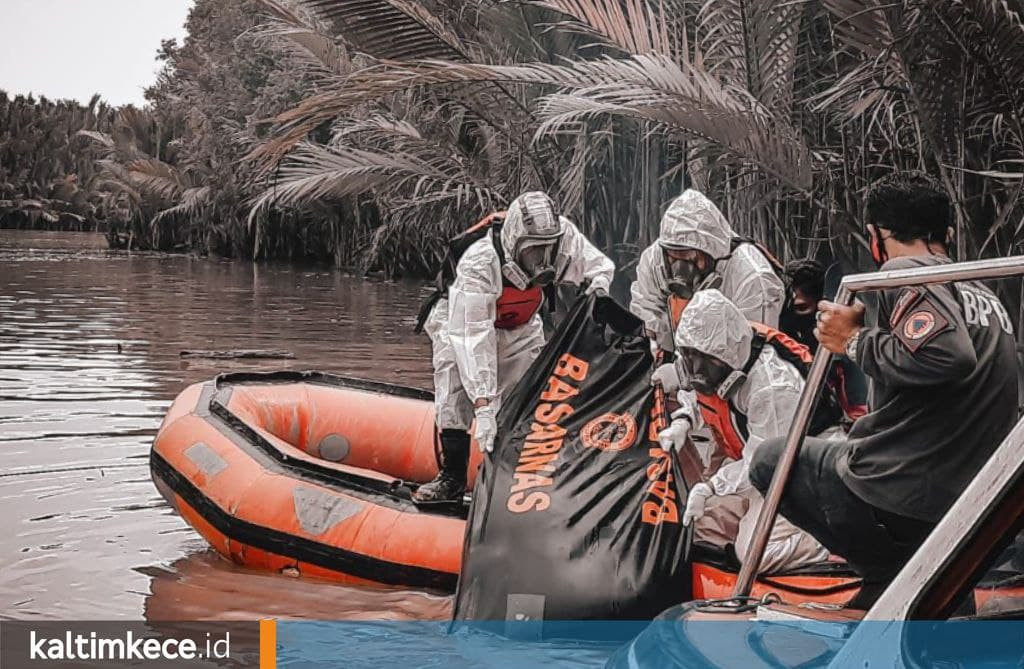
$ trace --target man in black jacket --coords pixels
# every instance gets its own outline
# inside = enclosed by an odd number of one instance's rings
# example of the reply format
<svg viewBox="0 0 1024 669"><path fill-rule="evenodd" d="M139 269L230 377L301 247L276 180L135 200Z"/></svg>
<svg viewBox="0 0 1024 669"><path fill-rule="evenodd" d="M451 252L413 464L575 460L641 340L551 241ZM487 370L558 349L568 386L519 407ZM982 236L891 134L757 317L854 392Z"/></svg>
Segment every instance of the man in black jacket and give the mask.
<svg viewBox="0 0 1024 669"><path fill-rule="evenodd" d="M782 499L780 512L815 537L833 553L844 556L865 580L861 592L850 606L866 609L889 583L969 483L1016 422L1018 405L1016 356L1012 322L1000 301L987 287L975 282L902 288L879 292L879 307L873 323L864 324L864 305L848 307L822 301L815 336L830 352L847 354L871 380L870 412L854 424L845 442L806 439ZM872 254L883 271L951 263L946 248L951 235L949 201L945 193L923 174L902 172L874 184L867 198L868 225ZM765 493L783 448L783 440L763 443L751 464L750 477L755 487Z"/></svg>

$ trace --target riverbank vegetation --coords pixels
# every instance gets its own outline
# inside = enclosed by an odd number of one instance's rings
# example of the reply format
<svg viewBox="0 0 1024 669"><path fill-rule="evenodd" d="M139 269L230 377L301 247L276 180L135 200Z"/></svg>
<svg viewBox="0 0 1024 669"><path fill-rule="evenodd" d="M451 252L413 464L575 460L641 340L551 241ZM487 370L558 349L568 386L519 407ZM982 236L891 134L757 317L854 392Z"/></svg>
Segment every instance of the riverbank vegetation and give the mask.
<svg viewBox="0 0 1024 669"><path fill-rule="evenodd" d="M84 105L71 101L53 101L25 96L10 97L0 90L0 228L42 228L68 230L95 230L101 223L99 219L100 199L98 195L99 154L90 150L80 132L109 132L117 112L96 97Z"/></svg>
<svg viewBox="0 0 1024 669"><path fill-rule="evenodd" d="M701 188L718 203L740 233L763 240L784 259L813 255L857 262L863 252L861 195L869 182L894 168L924 169L938 178L956 204L957 252L963 258L1019 252L1024 241L1024 4L1019 0L900 0L889 4L876 0L303 0L196 0L184 44L165 43L161 79L147 92L147 110L105 111L103 123L68 124L98 157L88 177L87 195L115 243L158 249L185 249L251 258L312 258L410 276L429 273L442 251L444 239L530 187L551 192L565 212L625 268L656 235L660 212L686 186Z"/></svg>

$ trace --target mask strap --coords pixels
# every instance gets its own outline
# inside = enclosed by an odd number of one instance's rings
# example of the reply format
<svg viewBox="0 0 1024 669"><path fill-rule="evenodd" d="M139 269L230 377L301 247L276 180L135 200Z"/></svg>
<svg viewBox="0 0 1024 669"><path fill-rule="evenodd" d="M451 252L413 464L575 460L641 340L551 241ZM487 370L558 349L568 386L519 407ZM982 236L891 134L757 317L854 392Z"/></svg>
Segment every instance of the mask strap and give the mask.
<svg viewBox="0 0 1024 669"><path fill-rule="evenodd" d="M873 260L880 266L888 260L888 253L885 251L884 244L885 239L882 237L880 228L875 227L876 233L872 236L873 240L870 246L871 255Z"/></svg>
<svg viewBox="0 0 1024 669"><path fill-rule="evenodd" d="M747 376L742 370L734 370L723 380L716 391L716 395L722 399L728 400L745 381Z"/></svg>

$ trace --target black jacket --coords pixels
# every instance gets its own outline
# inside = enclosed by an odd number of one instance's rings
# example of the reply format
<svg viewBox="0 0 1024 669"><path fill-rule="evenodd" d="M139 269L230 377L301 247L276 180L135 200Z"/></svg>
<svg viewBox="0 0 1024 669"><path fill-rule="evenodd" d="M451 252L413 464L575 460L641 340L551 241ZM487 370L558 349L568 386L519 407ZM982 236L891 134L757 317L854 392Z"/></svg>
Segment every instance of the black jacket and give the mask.
<svg viewBox="0 0 1024 669"><path fill-rule="evenodd" d="M875 321L862 331L857 349L857 363L870 379L869 414L857 421L849 434L853 446L847 459L839 462L839 472L848 487L866 502L889 512L937 523L1016 423L1018 407L1017 362L1013 323L997 297L981 283L964 283L888 290L880 293ZM884 265L885 271L952 262L941 255L895 258Z"/></svg>

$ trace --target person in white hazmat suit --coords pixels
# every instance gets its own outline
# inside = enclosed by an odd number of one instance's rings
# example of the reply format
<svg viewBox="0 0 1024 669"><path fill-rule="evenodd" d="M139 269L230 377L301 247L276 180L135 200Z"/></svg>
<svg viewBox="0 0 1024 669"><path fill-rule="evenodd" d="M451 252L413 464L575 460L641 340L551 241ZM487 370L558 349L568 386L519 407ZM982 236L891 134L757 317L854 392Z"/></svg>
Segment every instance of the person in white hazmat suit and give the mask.
<svg viewBox="0 0 1024 669"><path fill-rule="evenodd" d="M716 287L735 304L747 319L777 328L785 293L783 283L764 254L753 244L740 241L720 210L699 191L689 189L673 201L662 218L659 239L641 254L637 268L637 279L632 283L630 310L644 321L648 336L663 351L673 351L673 328L678 319L678 312L674 314L670 299L681 308L700 287Z"/></svg>
<svg viewBox="0 0 1024 669"><path fill-rule="evenodd" d="M657 369L656 376L667 392L678 392L680 408L673 413L671 425L659 434L659 442L665 450L678 450L683 447L691 430L705 426L705 409L698 405L698 396L702 404L722 406L723 419L734 425L745 425L745 430L725 429L716 432L716 440L728 433L738 443L724 447L735 459L722 466L708 481L695 484L689 493L683 519L685 525L701 520L712 497L743 494L751 503L740 521L735 544L738 557L744 559L763 499L748 480L749 464L759 445L766 440L787 434L804 385L804 379L794 365L783 359L773 345L764 345L755 359L751 361L754 330L745 315L717 289L698 291L683 312L675 333L676 360ZM774 572L826 560L829 552L812 537L780 516L776 521L760 568L761 572ZM696 525L697 538L701 538L701 527Z"/></svg>
<svg viewBox="0 0 1024 669"><path fill-rule="evenodd" d="M419 487L412 497L416 503L441 503L459 499L465 491L470 443L469 428L475 417L475 436L481 451L492 451L497 431L496 417L502 401L538 356L545 342L539 311L543 301L543 286L553 283L585 284L587 293L607 294L616 265L590 242L572 222L556 213L551 199L542 192L528 192L519 196L510 206L503 222L472 244L458 261L454 281L447 290L447 297L438 301L427 318L425 329L432 342L436 421L440 432L442 463L437 478Z"/></svg>

